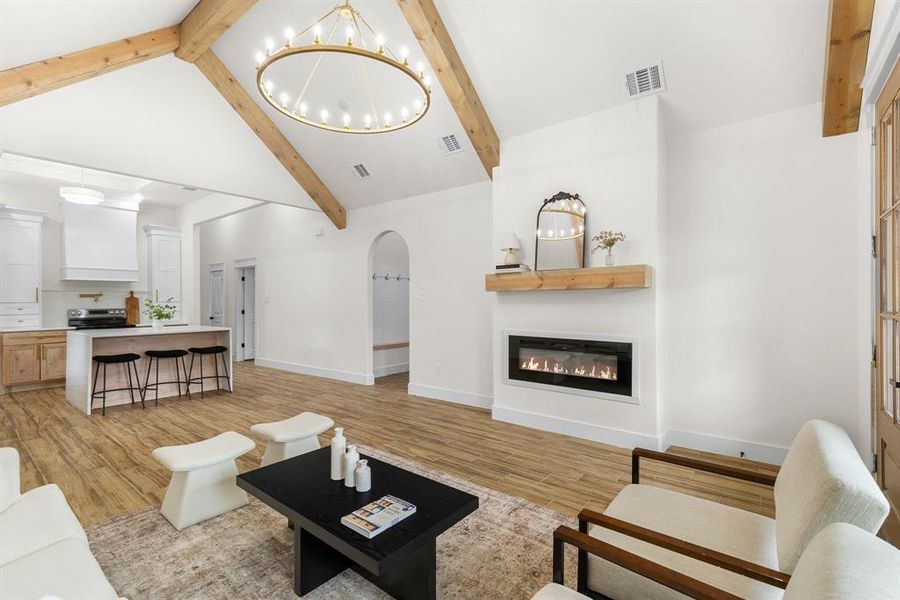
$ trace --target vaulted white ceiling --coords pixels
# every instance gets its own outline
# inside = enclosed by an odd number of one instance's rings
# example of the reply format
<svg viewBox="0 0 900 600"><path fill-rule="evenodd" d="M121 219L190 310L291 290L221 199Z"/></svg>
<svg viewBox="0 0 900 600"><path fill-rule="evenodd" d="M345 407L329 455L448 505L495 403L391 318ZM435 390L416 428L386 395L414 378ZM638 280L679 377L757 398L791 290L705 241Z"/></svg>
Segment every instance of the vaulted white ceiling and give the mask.
<svg viewBox="0 0 900 600"><path fill-rule="evenodd" d="M827 20L827 0L623 0L577 1L537 0L514 2L502 0L457 1L437 0L438 8L501 139L628 102L624 73L662 59L668 87L661 97L669 127L675 130L702 129L812 103L821 100Z"/></svg>
<svg viewBox="0 0 900 600"><path fill-rule="evenodd" d="M624 72L663 59L669 89L662 96L667 122L674 130L700 129L814 102L821 96L827 0L696 1L692 0L605 1L507 0L438 0L438 7L501 139L626 102ZM0 149L145 177L306 207L314 204L196 68L169 55L0 108ZM353 136L316 130L288 119L263 102L255 90L254 56L268 36L281 41L285 27L303 28L333 6L334 0L293 2L261 0L213 45L218 55L345 206L352 208L485 180L486 175L443 91L435 82L432 109L421 122L405 130L377 136ZM195 0L60 1L0 0L0 69L90 47L179 22L191 9ZM423 56L395 1L357 0L354 4L395 48L406 44L415 56ZM455 132L466 151L446 157L438 145L439 136ZM369 180L356 180L350 166L363 162L374 176Z"/></svg>

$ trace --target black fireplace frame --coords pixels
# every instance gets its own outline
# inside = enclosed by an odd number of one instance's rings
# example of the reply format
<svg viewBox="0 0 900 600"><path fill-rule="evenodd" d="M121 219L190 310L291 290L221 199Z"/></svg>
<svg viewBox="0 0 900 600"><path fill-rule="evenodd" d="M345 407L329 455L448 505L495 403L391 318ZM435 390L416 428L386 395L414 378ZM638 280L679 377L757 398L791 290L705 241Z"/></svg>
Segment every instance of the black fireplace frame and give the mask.
<svg viewBox="0 0 900 600"><path fill-rule="evenodd" d="M638 378L637 359L638 342L637 338L609 335L599 335L581 336L569 333L506 331L506 366L504 376L506 383L551 390L560 393L570 393L638 404ZM521 369L522 359L518 351L523 348L528 349L586 353L615 357L617 361L617 380L609 380L573 375Z"/></svg>

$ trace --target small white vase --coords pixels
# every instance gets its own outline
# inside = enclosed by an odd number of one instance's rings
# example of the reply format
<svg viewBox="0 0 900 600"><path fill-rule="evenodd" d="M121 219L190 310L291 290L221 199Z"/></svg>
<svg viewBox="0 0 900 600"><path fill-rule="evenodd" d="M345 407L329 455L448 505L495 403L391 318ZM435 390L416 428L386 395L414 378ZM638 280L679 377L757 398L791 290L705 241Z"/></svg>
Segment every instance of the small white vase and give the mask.
<svg viewBox="0 0 900 600"><path fill-rule="evenodd" d="M371 470L367 463L367 459L359 460L355 472L355 478L356 490L359 492L365 492L371 490Z"/></svg>
<svg viewBox="0 0 900 600"><path fill-rule="evenodd" d="M615 264L615 259L614 255L610 252L606 254L605 261L606 266L614 266Z"/></svg>
<svg viewBox="0 0 900 600"><path fill-rule="evenodd" d="M356 449L356 445L351 444L347 446L347 451L344 457L344 483L346 487L355 487L355 469L360 458L360 456Z"/></svg>
<svg viewBox="0 0 900 600"><path fill-rule="evenodd" d="M155 330L159 331L163 330L165 326L165 322L163 320L157 319L153 319L151 320L152 328Z"/></svg>
<svg viewBox="0 0 900 600"><path fill-rule="evenodd" d="M331 471L330 476L332 480L338 481L344 478L343 469L343 463L346 445L346 441L343 434L344 429L340 427L335 428L335 434L331 442Z"/></svg>

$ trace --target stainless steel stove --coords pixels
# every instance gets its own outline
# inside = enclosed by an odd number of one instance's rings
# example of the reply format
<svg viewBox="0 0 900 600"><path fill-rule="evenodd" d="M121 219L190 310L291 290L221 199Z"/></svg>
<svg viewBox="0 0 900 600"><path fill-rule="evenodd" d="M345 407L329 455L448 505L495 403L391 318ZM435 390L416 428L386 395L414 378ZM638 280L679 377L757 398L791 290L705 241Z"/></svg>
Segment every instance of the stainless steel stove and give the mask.
<svg viewBox="0 0 900 600"><path fill-rule="evenodd" d="M94 309L76 308L67 310L68 320L68 325L77 329L91 329L114 328L134 327L134 325L128 325L127 322L124 308L102 308Z"/></svg>

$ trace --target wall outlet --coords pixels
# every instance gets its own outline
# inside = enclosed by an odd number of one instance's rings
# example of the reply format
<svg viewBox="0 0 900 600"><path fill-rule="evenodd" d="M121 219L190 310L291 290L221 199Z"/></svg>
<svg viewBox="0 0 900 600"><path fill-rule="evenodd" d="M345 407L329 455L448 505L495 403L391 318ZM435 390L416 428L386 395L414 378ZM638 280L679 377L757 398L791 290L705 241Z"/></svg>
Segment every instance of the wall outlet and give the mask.
<svg viewBox="0 0 900 600"><path fill-rule="evenodd" d="M436 376L437 375L442 375L442 368L441 364L435 364L434 368Z"/></svg>

